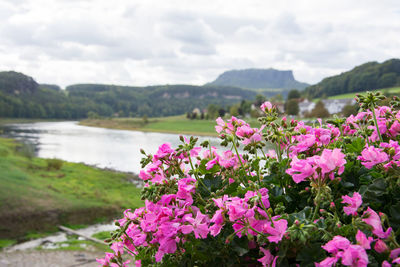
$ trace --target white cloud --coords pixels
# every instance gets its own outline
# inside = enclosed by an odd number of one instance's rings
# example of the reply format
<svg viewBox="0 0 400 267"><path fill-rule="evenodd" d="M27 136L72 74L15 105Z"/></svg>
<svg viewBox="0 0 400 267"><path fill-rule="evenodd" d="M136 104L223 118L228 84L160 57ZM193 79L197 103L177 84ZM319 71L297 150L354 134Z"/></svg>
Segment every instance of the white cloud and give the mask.
<svg viewBox="0 0 400 267"><path fill-rule="evenodd" d="M166 1L148 0L144 1L106 0L0 0L0 16L2 20L0 27L0 70L17 70L32 76L40 82L57 83L63 86L75 83L91 82L138 85L182 83L201 84L211 81L224 71L229 69L262 68L292 69L297 80L314 83L327 76L336 74L368 61L380 61L400 56L400 9L397 0L333 1L289 0L281 1L249 0L214 0L172 0Z"/></svg>

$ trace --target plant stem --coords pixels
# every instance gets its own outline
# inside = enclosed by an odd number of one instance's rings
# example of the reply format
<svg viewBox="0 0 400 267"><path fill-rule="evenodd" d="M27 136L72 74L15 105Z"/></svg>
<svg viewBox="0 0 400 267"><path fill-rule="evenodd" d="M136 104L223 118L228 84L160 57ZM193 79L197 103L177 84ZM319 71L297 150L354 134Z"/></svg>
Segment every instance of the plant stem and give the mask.
<svg viewBox="0 0 400 267"><path fill-rule="evenodd" d="M195 169L192 162L190 155L188 158L189 158L189 161L193 172L195 176L197 181L211 194L211 191L210 191L199 177L197 173L197 169L196 171Z"/></svg>
<svg viewBox="0 0 400 267"><path fill-rule="evenodd" d="M233 134L232 133L233 138L233 142L232 143L240 163L243 170L245 171L245 169L244 165L242 161L236 145L236 140L237 140L235 135ZM247 185L249 183L245 180L241 182L243 182L243 183Z"/></svg>
<svg viewBox="0 0 400 267"><path fill-rule="evenodd" d="M258 191L257 193L260 199L261 204L264 210L267 214L271 222L271 226L274 227L274 224L271 216L265 206L264 203L263 203L261 198L263 197L261 195Z"/></svg>
<svg viewBox="0 0 400 267"><path fill-rule="evenodd" d="M317 213L319 209L320 205L320 185L318 185L318 189L317 194L315 199L316 203L316 207L313 214L312 221L314 221L316 219Z"/></svg>
<svg viewBox="0 0 400 267"><path fill-rule="evenodd" d="M380 132L376 117L375 110L375 106L372 102L372 106L371 110L372 108L373 117L377 132L381 143L383 142L383 139Z"/></svg>

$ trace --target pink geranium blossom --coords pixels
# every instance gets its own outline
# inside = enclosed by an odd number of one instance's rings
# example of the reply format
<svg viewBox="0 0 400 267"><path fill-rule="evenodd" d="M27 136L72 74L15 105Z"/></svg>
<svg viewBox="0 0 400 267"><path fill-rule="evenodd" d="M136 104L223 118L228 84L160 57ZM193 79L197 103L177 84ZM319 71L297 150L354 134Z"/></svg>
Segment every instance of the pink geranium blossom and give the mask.
<svg viewBox="0 0 400 267"><path fill-rule="evenodd" d="M295 156L290 164L291 168L287 169L286 172L287 173L292 176L293 180L297 183L299 183L303 181L307 178L313 175L315 171L310 163L306 160L301 160L296 157Z"/></svg>
<svg viewBox="0 0 400 267"><path fill-rule="evenodd" d="M341 151L341 150L336 148L332 150L328 149L323 150L323 151L321 155L317 161L318 166L321 168L322 174L323 175L324 175L333 171L338 168L338 173L339 175L343 173L344 169L344 165L346 164L345 156Z"/></svg>
<svg viewBox="0 0 400 267"><path fill-rule="evenodd" d="M372 236L367 238L366 236L362 231L358 230L356 236L357 243L365 249L370 249L371 247L370 245L373 240Z"/></svg>
<svg viewBox="0 0 400 267"><path fill-rule="evenodd" d="M369 263L368 256L364 248L358 245L351 245L345 250L344 251L342 255L341 254L342 261L341 261L343 265L348 266L366 267Z"/></svg>
<svg viewBox="0 0 400 267"><path fill-rule="evenodd" d="M273 106L272 105L269 101L267 101L263 103L260 107L261 110L267 113L270 112Z"/></svg>
<svg viewBox="0 0 400 267"><path fill-rule="evenodd" d="M357 215L357 211L359 207L360 207L362 203L362 199L361 195L357 192L353 192L353 197L347 196L349 195L343 196L342 197L343 201L342 202L350 205L348 206L343 207L344 212L348 215Z"/></svg>
<svg viewBox="0 0 400 267"><path fill-rule="evenodd" d="M272 227L271 225L267 225L265 229L266 233L270 234L271 235L266 238L271 242L278 243L282 240L282 238L286 231L288 222L286 220L282 219L275 221L274 222L274 226Z"/></svg>
<svg viewBox="0 0 400 267"><path fill-rule="evenodd" d="M261 247L260 248L261 252L265 255L261 258L256 261L259 261L264 267L266 266L275 267L276 265L276 261L278 257L276 256L275 258L270 252L270 251Z"/></svg>
<svg viewBox="0 0 400 267"><path fill-rule="evenodd" d="M380 239L378 239L375 244L374 248L378 253L382 253L388 251L388 247L385 242Z"/></svg>
<svg viewBox="0 0 400 267"><path fill-rule="evenodd" d="M361 152L361 156L358 157L359 160L361 160L361 164L364 165L367 169L371 169L374 166L380 163L386 162L389 158L388 155L379 148L375 148L374 146L366 146L364 150Z"/></svg>
<svg viewBox="0 0 400 267"><path fill-rule="evenodd" d="M363 217L364 217L362 220L373 228L372 232L377 236L384 239L388 237L390 234L392 230L392 229L390 226L385 233L383 230L381 220L378 214L373 210L369 207L368 206L367 211L364 212Z"/></svg>

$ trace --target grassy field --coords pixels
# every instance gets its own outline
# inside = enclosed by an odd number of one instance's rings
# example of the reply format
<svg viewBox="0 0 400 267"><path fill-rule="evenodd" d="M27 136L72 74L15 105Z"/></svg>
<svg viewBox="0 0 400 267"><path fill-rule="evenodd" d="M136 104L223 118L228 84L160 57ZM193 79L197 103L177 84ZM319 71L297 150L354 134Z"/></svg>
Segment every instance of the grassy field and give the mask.
<svg viewBox="0 0 400 267"><path fill-rule="evenodd" d="M72 225L77 224L91 224L120 216L125 208L135 208L142 205L140 198L140 190L128 181L133 175L103 170L80 164L58 161L51 161L26 155L20 145L11 139L0 138L0 239L4 239L1 243L9 243L16 239L25 239L36 235L40 232L55 231L58 224ZM53 162L53 168L49 168L49 162ZM57 170L57 164L62 166Z"/></svg>
<svg viewBox="0 0 400 267"><path fill-rule="evenodd" d="M356 94L365 94L365 92L353 92L355 93L350 93L338 95L328 97L328 99L350 99L355 98ZM389 88L373 90L372 92L376 92L380 91L381 92L385 95L389 94L387 93L394 94L400 94L400 87L392 87L394 88ZM318 98L319 99L315 99L312 101L316 102L320 99Z"/></svg>
<svg viewBox="0 0 400 267"><path fill-rule="evenodd" d="M215 130L216 120L189 120L183 115L180 116L176 116L156 118L149 118L146 123L142 118L124 118L102 119L89 119L81 121L80 124L82 125L106 128L128 130L158 132L173 133L189 135L217 136ZM254 127L258 126L258 123L256 119L247 119L245 120Z"/></svg>

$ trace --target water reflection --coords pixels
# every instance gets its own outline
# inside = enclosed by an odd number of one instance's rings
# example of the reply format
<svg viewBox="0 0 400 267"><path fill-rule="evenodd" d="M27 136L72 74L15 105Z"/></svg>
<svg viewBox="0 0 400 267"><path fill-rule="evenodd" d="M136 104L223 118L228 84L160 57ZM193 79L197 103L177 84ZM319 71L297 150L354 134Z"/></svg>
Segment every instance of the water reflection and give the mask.
<svg viewBox="0 0 400 267"><path fill-rule="evenodd" d="M175 148L180 142L177 134L171 134L147 132L116 130L82 126L77 124L77 122L40 122L38 123L16 124L7 125L3 130L6 136L14 138L34 145L37 156L45 158L57 158L73 162L82 162L86 164L93 165L103 168L109 168L121 171L138 173L140 170L140 160L142 156L139 149L143 148L147 153L155 153L159 145L166 142L171 143ZM199 137L199 141L210 140L211 144L215 145L219 144L218 139L213 137Z"/></svg>

